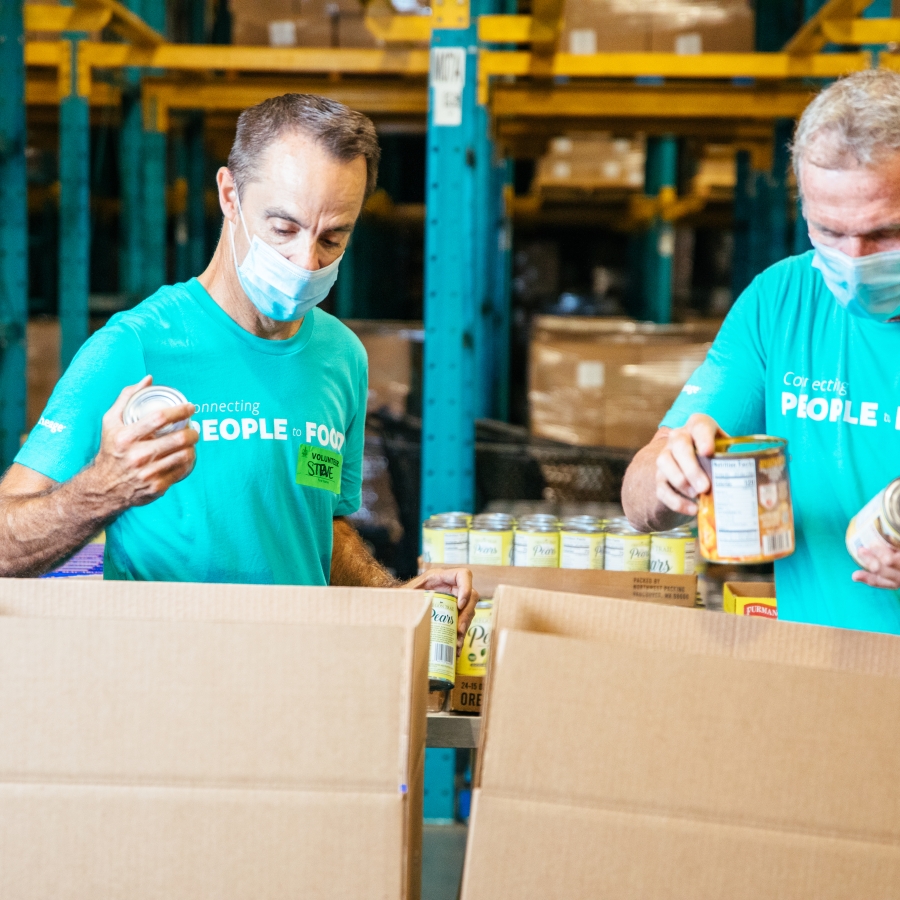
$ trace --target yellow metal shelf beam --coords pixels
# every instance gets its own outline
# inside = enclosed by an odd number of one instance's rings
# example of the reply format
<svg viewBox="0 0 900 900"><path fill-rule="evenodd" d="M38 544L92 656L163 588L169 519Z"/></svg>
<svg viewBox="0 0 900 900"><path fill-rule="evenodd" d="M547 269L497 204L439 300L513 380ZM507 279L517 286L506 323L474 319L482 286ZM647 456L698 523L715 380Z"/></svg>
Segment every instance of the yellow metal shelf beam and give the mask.
<svg viewBox="0 0 900 900"><path fill-rule="evenodd" d="M26 105L31 106L58 106L60 99L60 88L58 78L41 78L29 76L26 81ZM95 82L91 85L91 89L88 100L91 106L104 107L119 107L121 103L121 92L119 88L100 82Z"/></svg>
<svg viewBox="0 0 900 900"><path fill-rule="evenodd" d="M46 4L34 4L26 3L23 8L25 30L33 32L62 32L66 31L81 32L98 31L109 25L113 17L112 10L105 8L91 8L75 7Z"/></svg>
<svg viewBox="0 0 900 900"><path fill-rule="evenodd" d="M833 21L854 19L869 7L874 0L828 0L814 16L807 21L785 47L784 51L789 54L799 56L806 56L817 53L829 43L830 39L825 30L827 24Z"/></svg>
<svg viewBox="0 0 900 900"><path fill-rule="evenodd" d="M830 21L823 23L822 30L830 42L845 45L870 45L900 43L900 19L863 19Z"/></svg>
<svg viewBox="0 0 900 900"><path fill-rule="evenodd" d="M117 0L76 0L76 7L86 12L97 11L109 12L111 19L109 27L116 33L133 44L143 47L159 47L165 42L164 36L150 26L141 18Z"/></svg>

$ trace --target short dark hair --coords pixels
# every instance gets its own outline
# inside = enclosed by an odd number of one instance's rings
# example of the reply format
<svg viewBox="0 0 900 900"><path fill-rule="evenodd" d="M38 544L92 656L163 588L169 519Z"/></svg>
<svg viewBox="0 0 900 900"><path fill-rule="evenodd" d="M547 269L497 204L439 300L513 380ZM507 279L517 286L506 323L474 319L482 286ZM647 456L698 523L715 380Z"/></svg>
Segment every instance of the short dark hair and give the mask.
<svg viewBox="0 0 900 900"><path fill-rule="evenodd" d="M243 111L238 120L235 139L228 157L228 165L239 191L246 184L254 180L262 155L273 142L289 131L296 131L308 135L325 148L334 159L344 162L349 162L361 156L365 158L367 170L366 197L370 196L376 186L380 153L375 127L368 117L338 102L313 94L288 93L268 99Z"/></svg>

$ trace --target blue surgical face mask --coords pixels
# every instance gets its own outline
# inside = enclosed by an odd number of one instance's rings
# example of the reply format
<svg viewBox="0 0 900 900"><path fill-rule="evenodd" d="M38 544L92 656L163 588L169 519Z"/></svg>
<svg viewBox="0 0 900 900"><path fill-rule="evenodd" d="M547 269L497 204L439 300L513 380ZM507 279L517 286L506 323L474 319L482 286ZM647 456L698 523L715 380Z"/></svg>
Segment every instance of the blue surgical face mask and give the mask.
<svg viewBox="0 0 900 900"><path fill-rule="evenodd" d="M828 287L840 305L855 315L884 323L900 315L900 250L885 251L861 257L852 257L838 250L823 245L811 238L815 251L812 265L821 272Z"/></svg>
<svg viewBox="0 0 900 900"><path fill-rule="evenodd" d="M326 298L337 278L339 265L343 255L324 268L313 271L297 266L257 236L250 237L236 192L238 212L250 245L249 251L241 264L237 264L234 241L234 226L231 222L231 246L238 278L245 293L262 315L277 321L297 321Z"/></svg>

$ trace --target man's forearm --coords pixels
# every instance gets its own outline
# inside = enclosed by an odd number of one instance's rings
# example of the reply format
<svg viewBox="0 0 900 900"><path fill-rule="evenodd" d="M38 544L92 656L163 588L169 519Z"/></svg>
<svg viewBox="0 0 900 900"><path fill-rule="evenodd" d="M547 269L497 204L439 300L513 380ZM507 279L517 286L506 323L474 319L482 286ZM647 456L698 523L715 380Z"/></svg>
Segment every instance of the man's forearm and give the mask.
<svg viewBox="0 0 900 900"><path fill-rule="evenodd" d="M686 517L669 509L658 498L656 493L657 459L667 444L666 437L657 437L638 452L629 466L623 482L622 495L623 509L630 522L636 527L644 531L661 531L670 529L685 521Z"/></svg>
<svg viewBox="0 0 900 900"><path fill-rule="evenodd" d="M337 518L333 522L333 546L330 585L335 586L364 587L395 587L401 583L379 564L369 552L356 530L345 519Z"/></svg>
<svg viewBox="0 0 900 900"><path fill-rule="evenodd" d="M90 469L86 469L69 482L53 484L41 492L26 494L7 494L0 497L0 577L33 577L47 572L101 531L119 512L107 494L98 487Z"/></svg>

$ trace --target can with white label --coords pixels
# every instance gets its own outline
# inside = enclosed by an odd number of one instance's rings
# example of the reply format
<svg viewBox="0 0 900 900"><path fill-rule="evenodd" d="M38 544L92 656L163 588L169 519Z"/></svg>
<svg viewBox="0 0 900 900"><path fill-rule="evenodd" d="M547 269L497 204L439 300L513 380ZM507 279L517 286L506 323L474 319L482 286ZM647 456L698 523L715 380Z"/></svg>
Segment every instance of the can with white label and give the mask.
<svg viewBox="0 0 900 900"><path fill-rule="evenodd" d="M457 599L451 595L432 591L432 610L430 635L429 678L430 690L450 690L455 684L458 613Z"/></svg>
<svg viewBox="0 0 900 900"><path fill-rule="evenodd" d="M515 519L510 515L499 513L483 514L475 517L469 534L468 563L474 565L509 566L513 565L513 552Z"/></svg>
<svg viewBox="0 0 900 900"><path fill-rule="evenodd" d="M470 517L464 513L445 513L432 516L423 523L422 539L423 557L424 562L455 564L464 564L468 562L469 533Z"/></svg>
<svg viewBox="0 0 900 900"><path fill-rule="evenodd" d="M650 565L650 571L662 574L680 574L691 575L695 573L696 540L692 528L685 526L668 531L651 534Z"/></svg>
<svg viewBox="0 0 900 900"><path fill-rule="evenodd" d="M559 520L553 515L537 514L523 518L518 524L514 541L514 562L515 566L558 568L560 543Z"/></svg>
<svg viewBox="0 0 900 900"><path fill-rule="evenodd" d="M699 461L710 480L711 490L698 498L698 530L701 555L710 562L744 564L770 562L791 555L795 548L794 524L787 463L787 440L764 435L718 438L712 458L701 457Z"/></svg>
<svg viewBox="0 0 900 900"><path fill-rule="evenodd" d="M846 544L848 551L858 565L863 565L858 552L861 548L871 549L875 546L882 546L900 550L900 478L892 481L860 510L850 522L846 534Z"/></svg>
<svg viewBox="0 0 900 900"><path fill-rule="evenodd" d="M157 411L173 408L188 403L187 398L177 389L160 385L151 385L136 392L128 401L123 412L123 424L130 425ZM189 418L162 427L153 434L154 438L178 431L189 426L190 422Z"/></svg>
<svg viewBox="0 0 900 900"><path fill-rule="evenodd" d="M560 545L560 567L566 569L603 569L605 562L605 524L603 520L592 516L576 516L563 519L561 524Z"/></svg>
<svg viewBox="0 0 900 900"><path fill-rule="evenodd" d="M649 572L651 536L636 529L623 516L610 521L607 527L605 551L605 569L613 571Z"/></svg>

